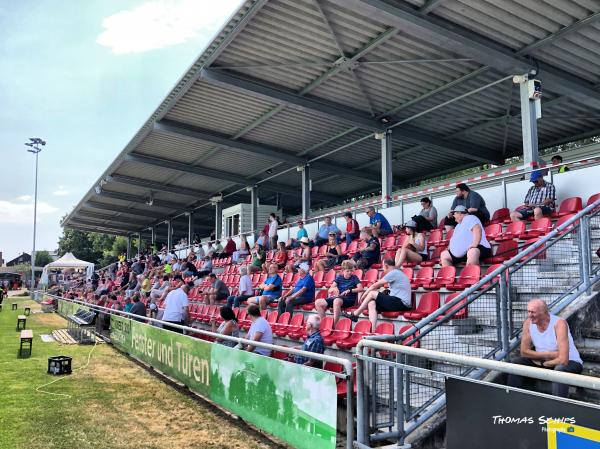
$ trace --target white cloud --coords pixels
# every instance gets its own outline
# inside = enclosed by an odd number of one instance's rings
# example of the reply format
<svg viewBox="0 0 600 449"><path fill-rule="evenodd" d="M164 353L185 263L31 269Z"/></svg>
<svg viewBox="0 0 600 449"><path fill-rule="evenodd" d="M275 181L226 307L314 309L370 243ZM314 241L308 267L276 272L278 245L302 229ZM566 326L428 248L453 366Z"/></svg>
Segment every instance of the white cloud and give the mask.
<svg viewBox="0 0 600 449"><path fill-rule="evenodd" d="M17 197L17 200L24 201L30 201L33 197L30 195L22 195Z"/></svg>
<svg viewBox="0 0 600 449"><path fill-rule="evenodd" d="M58 196L64 196L69 194L70 192L69 190L65 189L65 187L61 185L59 185L57 189L53 193L53 195Z"/></svg>
<svg viewBox="0 0 600 449"><path fill-rule="evenodd" d="M104 19L102 25L104 30L95 41L99 44L111 48L113 53L118 54L138 53L183 43L197 36L200 32L205 31L213 33L240 4L240 0L151 0L135 8L118 12Z"/></svg>
<svg viewBox="0 0 600 449"><path fill-rule="evenodd" d="M29 204L12 203L11 201L0 200L0 215L3 224L30 224L33 220L33 203ZM52 214L58 211L59 209L47 203L38 201L37 206L37 214L39 219L42 216Z"/></svg>

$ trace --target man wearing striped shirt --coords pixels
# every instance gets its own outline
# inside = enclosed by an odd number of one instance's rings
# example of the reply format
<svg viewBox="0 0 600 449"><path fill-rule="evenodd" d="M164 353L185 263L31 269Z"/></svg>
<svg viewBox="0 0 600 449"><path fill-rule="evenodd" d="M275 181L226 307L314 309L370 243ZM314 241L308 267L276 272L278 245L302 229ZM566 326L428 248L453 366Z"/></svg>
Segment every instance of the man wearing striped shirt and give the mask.
<svg viewBox="0 0 600 449"><path fill-rule="evenodd" d="M524 201L524 205L511 213L511 218L513 222L526 220L532 216L535 220L551 215L555 208L556 191L554 185L544 180L542 173L539 170L531 173L530 181L534 184L528 191Z"/></svg>

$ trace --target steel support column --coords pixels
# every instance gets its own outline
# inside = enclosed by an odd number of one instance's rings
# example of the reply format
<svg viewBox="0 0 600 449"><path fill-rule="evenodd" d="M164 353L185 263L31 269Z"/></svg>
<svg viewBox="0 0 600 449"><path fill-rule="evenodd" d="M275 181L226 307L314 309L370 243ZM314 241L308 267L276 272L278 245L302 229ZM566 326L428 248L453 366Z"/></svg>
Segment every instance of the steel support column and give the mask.
<svg viewBox="0 0 600 449"><path fill-rule="evenodd" d="M255 242L257 238L258 224L258 187L255 185L249 188L251 195L251 228L252 234Z"/></svg>
<svg viewBox="0 0 600 449"><path fill-rule="evenodd" d="M381 207L384 208L390 207L393 182L392 167L392 130L388 130L382 135L381 142L381 177L382 175L381 184Z"/></svg>
<svg viewBox="0 0 600 449"><path fill-rule="evenodd" d="M188 245L191 245L193 241L194 229L194 221L193 223L194 213L192 212L191 212L186 213L186 214L188 218Z"/></svg>
<svg viewBox="0 0 600 449"><path fill-rule="evenodd" d="M155 247L154 249L156 242L156 232L155 227L151 227L151 246L154 253Z"/></svg>
<svg viewBox="0 0 600 449"><path fill-rule="evenodd" d="M216 203L215 201L215 231L216 239L220 240L223 234L222 229L222 214L223 206L221 201L217 201Z"/></svg>
<svg viewBox="0 0 600 449"><path fill-rule="evenodd" d="M142 236L141 231L139 234L138 232L138 237L137 252L137 256L139 257L141 253L142 249L141 250L142 240Z"/></svg>
<svg viewBox="0 0 600 449"><path fill-rule="evenodd" d="M302 187L302 217L304 221L310 216L311 198L311 189L310 168L308 164L302 167L301 173L302 179L301 183Z"/></svg>
<svg viewBox="0 0 600 449"><path fill-rule="evenodd" d="M127 260L129 260L131 256L131 235L128 235L127 238L127 252L126 257L127 255Z"/></svg>
<svg viewBox="0 0 600 449"><path fill-rule="evenodd" d="M538 153L537 113L536 100L530 98L530 94L529 81L520 82L521 117L522 127L523 153L525 166L529 166L533 163L537 164L539 160Z"/></svg>
<svg viewBox="0 0 600 449"><path fill-rule="evenodd" d="M172 239L173 229L172 222L173 221L169 220L167 222L167 247L168 251L171 251L173 247L172 243Z"/></svg>

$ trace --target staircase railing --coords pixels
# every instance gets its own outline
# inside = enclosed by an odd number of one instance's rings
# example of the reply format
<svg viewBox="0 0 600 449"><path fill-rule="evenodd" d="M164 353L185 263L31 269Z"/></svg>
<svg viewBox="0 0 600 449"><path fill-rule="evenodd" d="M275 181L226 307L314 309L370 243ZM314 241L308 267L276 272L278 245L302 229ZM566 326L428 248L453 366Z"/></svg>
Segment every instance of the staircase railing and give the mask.
<svg viewBox="0 0 600 449"><path fill-rule="evenodd" d="M600 280L600 261L592 249L600 245L600 199L584 209L543 237L525 242L526 248L456 296L433 313L414 324L410 329L396 336L380 336L367 338L463 355L504 360L517 345L522 323L526 316L526 306L529 299L540 298L545 300L553 313L557 313L582 294L590 292L592 284ZM398 408L394 401L394 390L402 390L402 429L405 422L414 422L406 429L415 430L417 424L443 407L443 383L406 372L402 377L402 383L398 384L390 367L373 363L368 369L357 375L368 385L365 401L359 399L364 415L368 417L370 431L375 432L400 425ZM472 372L472 368L447 364L438 368L454 375L481 377L484 371ZM383 439L387 433L378 432L370 437Z"/></svg>

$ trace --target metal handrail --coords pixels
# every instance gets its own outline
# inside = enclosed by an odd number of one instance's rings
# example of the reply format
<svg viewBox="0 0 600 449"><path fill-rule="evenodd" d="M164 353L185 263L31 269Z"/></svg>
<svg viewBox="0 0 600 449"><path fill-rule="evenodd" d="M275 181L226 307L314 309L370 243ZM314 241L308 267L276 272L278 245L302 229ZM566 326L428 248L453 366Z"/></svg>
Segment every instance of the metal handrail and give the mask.
<svg viewBox="0 0 600 449"><path fill-rule="evenodd" d="M385 342L362 339L357 345L355 358L364 358L363 349L372 349L410 356L414 356L443 363L461 365L510 374L529 377L545 381L562 383L584 388L600 390L600 378L546 369L475 357L420 348L415 348L411 346L397 345Z"/></svg>
<svg viewBox="0 0 600 449"><path fill-rule="evenodd" d="M110 315L120 316L124 316L128 318L138 320L142 319L146 321L179 329L189 332L198 333L212 337L234 342L239 344L250 345L276 351L300 356L325 362L329 362L343 366L345 374L326 371L336 377L345 379L347 383L346 403L347 425L347 449L352 449L353 445L354 435L353 393L354 375L354 369L351 361L333 356L300 350L290 347L269 344L243 338L224 335L188 326L180 325L148 317L144 317L126 312L122 311L118 311L82 301L62 297L50 294L44 294L60 301L64 301L79 304L95 310L101 311Z"/></svg>
<svg viewBox="0 0 600 449"><path fill-rule="evenodd" d="M391 336L390 340L398 341L402 341L414 334L421 329L432 322L453 307L479 289L487 283L495 283L494 278L498 276L518 263L525 257L533 253L574 223L595 209L600 206L600 198L579 212L539 240L525 249L509 260L504 262L497 268L482 278L475 284L465 290L452 300L446 303L431 314L417 322L408 330L397 336ZM435 323L432 329L444 323L451 316L449 316ZM475 296L473 300L479 297L486 290ZM460 307L454 312L456 313L464 307Z"/></svg>

